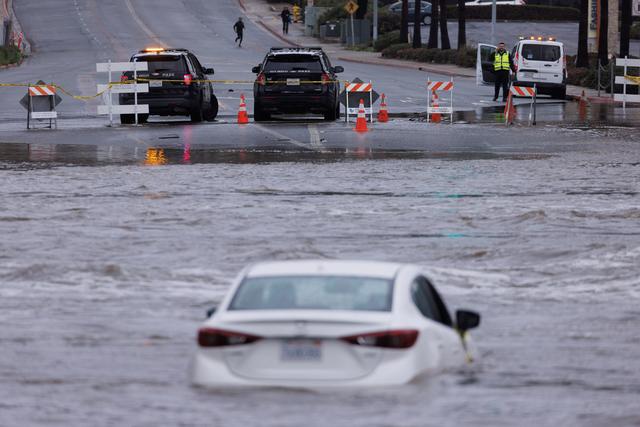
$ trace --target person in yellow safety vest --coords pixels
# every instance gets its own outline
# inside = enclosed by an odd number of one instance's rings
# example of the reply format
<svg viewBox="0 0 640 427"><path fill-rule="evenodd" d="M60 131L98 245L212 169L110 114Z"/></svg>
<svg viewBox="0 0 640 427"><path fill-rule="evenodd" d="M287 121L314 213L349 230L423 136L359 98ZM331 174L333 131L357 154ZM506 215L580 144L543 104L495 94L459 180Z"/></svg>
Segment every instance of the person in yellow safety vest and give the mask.
<svg viewBox="0 0 640 427"><path fill-rule="evenodd" d="M493 55L493 67L495 78L494 96L493 101L497 101L501 86L503 90L503 102L506 102L509 90L510 70L515 70L513 60L508 51L506 51L504 42L500 42L495 53Z"/></svg>

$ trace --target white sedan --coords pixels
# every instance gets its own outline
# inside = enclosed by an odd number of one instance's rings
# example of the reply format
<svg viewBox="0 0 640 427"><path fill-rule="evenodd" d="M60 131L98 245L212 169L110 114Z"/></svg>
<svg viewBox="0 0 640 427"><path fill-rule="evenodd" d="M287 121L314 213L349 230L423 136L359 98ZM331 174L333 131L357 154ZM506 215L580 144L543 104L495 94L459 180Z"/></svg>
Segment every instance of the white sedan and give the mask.
<svg viewBox="0 0 640 427"><path fill-rule="evenodd" d="M419 266L375 262L323 261L292 261L260 263L243 270L218 308L209 312L210 316L198 332L198 348L192 364L192 379L195 384L206 386L279 386L300 387L392 385L405 384L421 376L470 363L475 354L466 330L479 326L480 316L474 312L462 310L456 311L456 322L452 320L443 300Z"/></svg>

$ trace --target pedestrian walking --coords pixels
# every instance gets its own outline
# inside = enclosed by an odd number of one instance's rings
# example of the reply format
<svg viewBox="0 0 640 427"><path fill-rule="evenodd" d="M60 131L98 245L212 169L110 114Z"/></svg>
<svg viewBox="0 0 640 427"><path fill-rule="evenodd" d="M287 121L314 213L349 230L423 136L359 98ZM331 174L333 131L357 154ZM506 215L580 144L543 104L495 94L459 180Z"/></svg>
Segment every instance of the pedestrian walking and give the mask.
<svg viewBox="0 0 640 427"><path fill-rule="evenodd" d="M494 96L493 101L497 101L501 86L503 91L503 101L506 102L509 90L510 70L515 70L513 60L508 51L506 51L504 42L500 42L495 53L493 54L494 72L495 77Z"/></svg>
<svg viewBox="0 0 640 427"><path fill-rule="evenodd" d="M289 24L291 20L291 13L287 7L285 7L281 13L280 15L282 20L283 27L282 28L283 34L288 34L289 28Z"/></svg>
<svg viewBox="0 0 640 427"><path fill-rule="evenodd" d="M239 17L237 22L234 24L233 28L237 35L235 42L238 43L238 46L241 47L243 40L243 34L245 27L242 17Z"/></svg>

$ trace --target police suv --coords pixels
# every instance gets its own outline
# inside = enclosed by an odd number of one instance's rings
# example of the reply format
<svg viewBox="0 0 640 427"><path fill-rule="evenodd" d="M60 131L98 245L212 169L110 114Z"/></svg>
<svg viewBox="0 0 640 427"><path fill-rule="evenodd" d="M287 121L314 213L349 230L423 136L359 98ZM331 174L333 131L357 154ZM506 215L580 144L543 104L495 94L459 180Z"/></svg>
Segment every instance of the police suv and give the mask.
<svg viewBox="0 0 640 427"><path fill-rule="evenodd" d="M526 38L521 37L513 48L511 54L516 69L512 76L512 85L531 87L536 86L538 94L545 94L557 99L566 99L567 71L566 60L563 44L550 37L533 36ZM489 84L494 82L492 54L497 50L495 46L487 44L478 44L477 81Z"/></svg>
<svg viewBox="0 0 640 427"><path fill-rule="evenodd" d="M148 62L148 72L137 72L138 80L149 84L149 92L137 94L139 104L149 104L149 114L162 116L177 115L190 116L191 122L214 121L218 113L218 101L213 92L213 84L207 81L209 75L214 75L214 69L203 67L195 55L186 49L175 49L149 48L139 52L131 57L131 62ZM134 94L120 94L119 99L121 105L134 105ZM133 114L124 114L120 116L122 124L130 124L134 122L135 118ZM124 72L121 78L122 83L133 79L133 72ZM139 115L139 120L142 124L147 121L148 115Z"/></svg>
<svg viewBox="0 0 640 427"><path fill-rule="evenodd" d="M272 48L265 57L262 63L251 70L258 75L254 84L254 121L269 120L272 114L281 113L304 113L322 114L326 120L333 121L340 117L339 98L340 84L336 75L344 71L343 67L331 65L329 58L321 48L313 47L303 47L299 48Z"/></svg>

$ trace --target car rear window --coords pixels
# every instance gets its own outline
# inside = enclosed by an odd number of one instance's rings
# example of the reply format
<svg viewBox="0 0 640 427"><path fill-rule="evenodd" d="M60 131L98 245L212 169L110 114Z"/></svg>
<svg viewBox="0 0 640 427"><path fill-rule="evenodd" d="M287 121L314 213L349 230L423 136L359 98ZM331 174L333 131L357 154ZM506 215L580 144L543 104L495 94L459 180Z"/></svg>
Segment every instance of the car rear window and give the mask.
<svg viewBox="0 0 640 427"><path fill-rule="evenodd" d="M391 311L393 282L391 280L376 278L332 276L279 276L269 277L246 278L236 292L228 310L337 310L360 311L377 311L386 312Z"/></svg>
<svg viewBox="0 0 640 427"><path fill-rule="evenodd" d="M322 66L319 57L314 55L279 55L268 58L263 70L266 72L273 73L317 73L322 72Z"/></svg>
<svg viewBox="0 0 640 427"><path fill-rule="evenodd" d="M559 60L561 56L560 51L560 47L555 45L526 44L524 44L522 48L522 57L527 60L554 62Z"/></svg>
<svg viewBox="0 0 640 427"><path fill-rule="evenodd" d="M133 60L136 62L148 62L149 73L169 73L178 75L186 73L184 61L181 56L175 55L154 55L152 56L145 56L137 57Z"/></svg>

